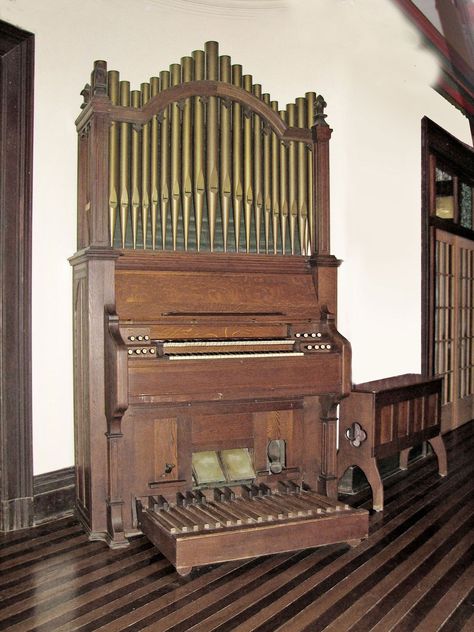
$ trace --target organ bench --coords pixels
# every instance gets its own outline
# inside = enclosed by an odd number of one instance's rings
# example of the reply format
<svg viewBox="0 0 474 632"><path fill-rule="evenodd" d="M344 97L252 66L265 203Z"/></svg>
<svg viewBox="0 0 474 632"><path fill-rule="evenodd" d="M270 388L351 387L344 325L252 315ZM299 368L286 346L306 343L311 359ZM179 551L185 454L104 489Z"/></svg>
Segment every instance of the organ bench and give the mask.
<svg viewBox="0 0 474 632"><path fill-rule="evenodd" d="M372 489L374 511L383 511L383 486L376 459L399 454L399 464L401 469L407 469L409 452L412 447L425 441L429 442L438 459L438 468L440 476L447 476L447 461L446 452L441 434L441 397L442 377L427 377L416 374L406 374L364 383L353 386L351 395L342 402L340 412L338 467L338 478L342 477L348 467L356 465L363 471Z"/></svg>

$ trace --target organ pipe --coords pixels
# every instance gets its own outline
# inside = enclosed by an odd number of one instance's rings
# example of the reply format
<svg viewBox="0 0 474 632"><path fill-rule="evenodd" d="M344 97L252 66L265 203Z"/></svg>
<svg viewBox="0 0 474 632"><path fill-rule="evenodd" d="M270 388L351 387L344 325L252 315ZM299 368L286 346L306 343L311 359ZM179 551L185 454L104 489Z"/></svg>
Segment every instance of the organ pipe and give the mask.
<svg viewBox="0 0 474 632"><path fill-rule="evenodd" d="M144 110L171 88L177 96L152 112L149 118L138 124L132 116L116 117L111 121L109 132L108 204L110 245L114 245L116 236L122 248L201 249L239 252L309 254L314 251L315 237L314 200L314 174L312 140L309 130L314 121L316 94L310 91L281 111L250 75L242 75L242 67L225 55L219 56L217 42L207 42L204 50L198 50L140 86L140 91L130 91L130 82L121 80L116 70L107 73L107 95L112 105L123 112ZM192 82L204 89L181 93L177 89ZM230 85L233 89L216 94L213 85ZM278 115L283 123L284 136L275 122ZM263 107L274 113L265 117Z"/></svg>

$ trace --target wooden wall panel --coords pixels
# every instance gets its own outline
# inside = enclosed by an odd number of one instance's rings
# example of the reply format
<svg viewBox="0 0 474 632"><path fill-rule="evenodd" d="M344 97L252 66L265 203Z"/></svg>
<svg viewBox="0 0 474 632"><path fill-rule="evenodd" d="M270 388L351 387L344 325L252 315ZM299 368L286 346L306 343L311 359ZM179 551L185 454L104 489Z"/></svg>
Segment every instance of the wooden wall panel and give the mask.
<svg viewBox="0 0 474 632"><path fill-rule="evenodd" d="M167 419L159 419L154 422L154 457L155 481L162 481L175 480L179 473L178 450L178 431L176 418L169 418Z"/></svg>

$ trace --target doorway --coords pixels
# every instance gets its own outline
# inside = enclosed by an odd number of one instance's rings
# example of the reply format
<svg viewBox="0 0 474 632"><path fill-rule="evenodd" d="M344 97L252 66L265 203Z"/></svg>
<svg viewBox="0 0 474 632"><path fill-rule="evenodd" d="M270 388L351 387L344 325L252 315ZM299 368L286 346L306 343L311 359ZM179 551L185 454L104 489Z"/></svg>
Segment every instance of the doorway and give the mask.
<svg viewBox="0 0 474 632"><path fill-rule="evenodd" d="M447 432L474 418L474 150L454 138L426 117L423 121L423 299L423 372L427 375L440 375L444 377L442 402L442 431Z"/></svg>
<svg viewBox="0 0 474 632"><path fill-rule="evenodd" d="M437 229L435 233L435 283L433 357L434 373L444 375L443 394L442 423L445 428L452 429L474 418L474 360L473 356L474 344L473 292L474 280L474 241L463 238L451 233Z"/></svg>

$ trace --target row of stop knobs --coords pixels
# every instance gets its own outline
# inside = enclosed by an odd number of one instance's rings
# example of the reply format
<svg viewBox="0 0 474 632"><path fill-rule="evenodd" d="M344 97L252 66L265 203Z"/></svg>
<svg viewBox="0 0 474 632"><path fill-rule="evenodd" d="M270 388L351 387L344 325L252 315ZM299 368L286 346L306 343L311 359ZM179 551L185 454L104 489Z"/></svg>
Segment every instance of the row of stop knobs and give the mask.
<svg viewBox="0 0 474 632"><path fill-rule="evenodd" d="M128 355L132 355L134 354L138 355L145 354L152 354L152 355L156 353L156 351L154 347L149 347L147 349L146 347L142 348L128 349Z"/></svg>
<svg viewBox="0 0 474 632"><path fill-rule="evenodd" d="M317 339L322 337L322 334L319 332L297 332L294 334L296 338L308 338ZM309 344L304 346L305 349L310 350L331 350L331 344Z"/></svg>
<svg viewBox="0 0 474 632"><path fill-rule="evenodd" d="M138 355L145 354L143 355L149 354L153 355L157 352L154 347L146 347L142 348L128 349L128 355L134 355L134 354ZM146 342L150 340L150 336L145 334L143 335L132 335L128 336L128 340L132 342L142 342L142 341Z"/></svg>

